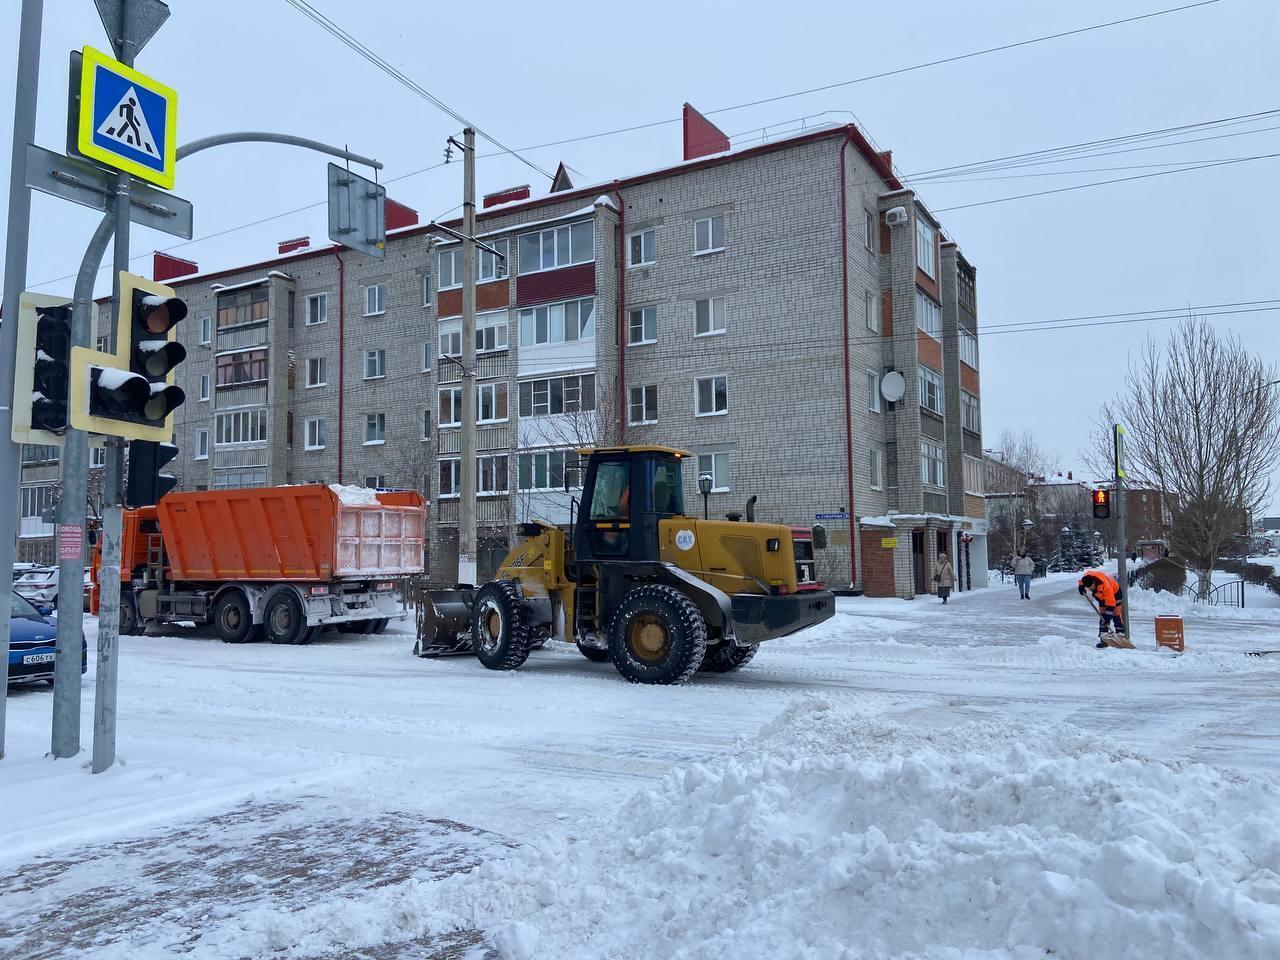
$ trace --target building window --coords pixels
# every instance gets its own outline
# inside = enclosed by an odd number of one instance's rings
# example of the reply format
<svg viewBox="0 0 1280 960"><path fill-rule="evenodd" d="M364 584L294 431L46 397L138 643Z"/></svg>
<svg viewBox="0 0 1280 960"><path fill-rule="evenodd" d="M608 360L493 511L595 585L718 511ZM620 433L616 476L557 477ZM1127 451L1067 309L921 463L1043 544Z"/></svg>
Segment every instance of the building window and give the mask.
<svg viewBox="0 0 1280 960"><path fill-rule="evenodd" d="M460 486L459 470L460 459L441 459L438 464L439 470L439 485L438 494L441 498L458 496Z"/></svg>
<svg viewBox="0 0 1280 960"><path fill-rule="evenodd" d="M110 340L110 336L107 335L96 337L96 349L100 352L109 352ZM200 343L208 343L208 341L202 339Z"/></svg>
<svg viewBox="0 0 1280 960"><path fill-rule="evenodd" d="M447 427L460 426L462 414L461 407L462 392L460 387L440 389L438 393L438 423L440 427Z"/></svg>
<svg viewBox="0 0 1280 960"><path fill-rule="evenodd" d="M697 475L710 474L713 480L711 492L726 492L730 490L729 477L729 452L717 452L715 453L698 453L697 458Z"/></svg>
<svg viewBox="0 0 1280 960"><path fill-rule="evenodd" d="M876 248L875 237L877 225L877 216L872 212L864 209L864 244L869 251L874 252Z"/></svg>
<svg viewBox="0 0 1280 960"><path fill-rule="evenodd" d="M385 313L385 284L374 284L366 287L365 292L366 297L365 316L381 315Z"/></svg>
<svg viewBox="0 0 1280 960"><path fill-rule="evenodd" d="M439 356L462 356L460 320L458 321L455 329L441 329L439 333Z"/></svg>
<svg viewBox="0 0 1280 960"><path fill-rule="evenodd" d="M196 436L196 451L194 459L199 460L204 460L208 459L209 451L209 430L198 430Z"/></svg>
<svg viewBox="0 0 1280 960"><path fill-rule="evenodd" d="M262 442L267 440L267 410L252 410L221 414L215 416L215 445L229 445Z"/></svg>
<svg viewBox="0 0 1280 960"><path fill-rule="evenodd" d="M880 375L874 371L867 370L866 374L867 394L868 409L872 412L881 412Z"/></svg>
<svg viewBox="0 0 1280 960"><path fill-rule="evenodd" d="M440 250L438 257L439 290L442 291L462 287L462 251L460 246L454 246L449 248Z"/></svg>
<svg viewBox="0 0 1280 960"><path fill-rule="evenodd" d="M519 383L519 416L527 417L588 412L596 410L595 374L585 375L523 381Z"/></svg>
<svg viewBox="0 0 1280 960"><path fill-rule="evenodd" d="M959 333L959 356L961 361L977 371L978 368L978 341L976 335L961 327Z"/></svg>
<svg viewBox="0 0 1280 960"><path fill-rule="evenodd" d="M634 345L648 344L656 342L656 305L629 310L628 339L628 345Z"/></svg>
<svg viewBox="0 0 1280 960"><path fill-rule="evenodd" d="M268 375L267 366L268 351L264 349L219 354L216 358L215 364L217 385L222 386L237 385L265 381Z"/></svg>
<svg viewBox="0 0 1280 960"><path fill-rule="evenodd" d="M324 449L326 444L325 435L325 420L321 418L310 418L305 421L304 428L304 449L309 450L317 450Z"/></svg>
<svg viewBox="0 0 1280 960"><path fill-rule="evenodd" d="M712 216L695 220L694 225L694 254L699 255L722 251L725 243L725 219L723 213Z"/></svg>
<svg viewBox="0 0 1280 960"><path fill-rule="evenodd" d="M264 285L256 288L240 290L217 297L217 325L219 329L266 321L269 316L269 291Z"/></svg>
<svg viewBox="0 0 1280 960"><path fill-rule="evenodd" d="M695 301L695 336L707 336L725 333L726 328L725 313L725 297L713 297Z"/></svg>
<svg viewBox="0 0 1280 960"><path fill-rule="evenodd" d="M719 415L727 413L727 377L722 375L695 379L695 416L708 416Z"/></svg>
<svg viewBox="0 0 1280 960"><path fill-rule="evenodd" d="M51 484L41 486L25 486L21 488L20 517L28 519L41 518L46 510L51 504L53 488Z"/></svg>
<svg viewBox="0 0 1280 960"><path fill-rule="evenodd" d="M577 223L522 235L519 239L519 274L526 274L594 261L593 221L584 221Z"/></svg>
<svg viewBox="0 0 1280 960"><path fill-rule="evenodd" d="M655 230L651 229L631 234L628 239L628 266L652 265L655 261L655 245L656 235Z"/></svg>
<svg viewBox="0 0 1280 960"><path fill-rule="evenodd" d="M984 470L982 461L976 458L966 456L962 459L963 469L964 493L982 497L984 490Z"/></svg>
<svg viewBox="0 0 1280 960"><path fill-rule="evenodd" d="M327 385L326 362L326 357L311 357L306 359L306 374L305 387L310 388L321 387Z"/></svg>
<svg viewBox="0 0 1280 960"><path fill-rule="evenodd" d="M506 382L481 384L477 386L477 423L490 423L505 422L508 418L508 388Z"/></svg>
<svg viewBox="0 0 1280 960"><path fill-rule="evenodd" d="M971 313L976 312L976 302L975 277L969 270L962 266L957 272L958 299L960 306L965 308Z"/></svg>
<svg viewBox="0 0 1280 960"><path fill-rule="evenodd" d="M327 322L327 293L321 293L306 297L306 313L305 324L309 326L322 324Z"/></svg>
<svg viewBox="0 0 1280 960"><path fill-rule="evenodd" d="M923 484L939 487L945 486L945 473L944 452L942 446L929 440L921 440L921 475Z"/></svg>
<svg viewBox="0 0 1280 960"><path fill-rule="evenodd" d="M872 291L864 291L864 322L867 329L879 335L881 329L879 305L878 299Z"/></svg>
<svg viewBox="0 0 1280 960"><path fill-rule="evenodd" d="M629 423L633 425L655 423L658 416L658 385L631 386L629 393Z"/></svg>
<svg viewBox="0 0 1280 960"><path fill-rule="evenodd" d="M917 327L934 338L941 338L942 330L941 310L939 305L921 290L916 289Z"/></svg>
<svg viewBox="0 0 1280 960"><path fill-rule="evenodd" d="M431 274L428 272L422 274L422 304L424 308L430 307L432 302L432 293Z"/></svg>
<svg viewBox="0 0 1280 960"><path fill-rule="evenodd" d="M507 454L477 456L477 494L504 494L508 492L509 486L509 459Z"/></svg>
<svg viewBox="0 0 1280 960"><path fill-rule="evenodd" d="M521 346L565 343L594 338L595 329L594 314L594 298L582 299L521 310L519 314L520 340Z"/></svg>
<svg viewBox="0 0 1280 960"><path fill-rule="evenodd" d="M931 278L936 279L936 251L937 233L934 227L921 215L917 212L916 221L916 240L917 266L927 275Z"/></svg>
<svg viewBox="0 0 1280 960"><path fill-rule="evenodd" d="M363 486L372 489L382 489L387 488L386 475L368 475L363 478Z"/></svg>
<svg viewBox="0 0 1280 960"><path fill-rule="evenodd" d="M571 463L575 456L569 451L542 451L519 454L517 459L518 475L518 491L541 491L564 490L566 486L566 463ZM568 479L570 488L574 487L574 471L570 469Z"/></svg>
<svg viewBox="0 0 1280 960"><path fill-rule="evenodd" d="M199 401L204 402L208 401L211 396L211 378L209 374L201 374L199 384Z"/></svg>
<svg viewBox="0 0 1280 960"><path fill-rule="evenodd" d="M501 257L494 254L477 246L476 250L477 262L477 282L487 282L507 277L506 260L508 249L508 240L504 239L485 242L500 253Z"/></svg>
<svg viewBox="0 0 1280 960"><path fill-rule="evenodd" d="M200 345L207 345L211 343L212 339L212 333L213 319L210 315L200 318ZM99 338L99 349L105 351L108 337Z"/></svg>
<svg viewBox="0 0 1280 960"><path fill-rule="evenodd" d="M506 311L497 311L478 315L476 319L476 353L484 353L508 349L508 323ZM461 336L461 318L439 322L438 326L439 356L461 356L462 351Z"/></svg>
<svg viewBox="0 0 1280 960"><path fill-rule="evenodd" d="M978 397L962 389L960 393L962 418L962 426L966 429L976 433L981 433L980 402Z"/></svg>
<svg viewBox="0 0 1280 960"><path fill-rule="evenodd" d="M105 468L106 462L106 450L104 447L96 446L90 448L90 468Z"/></svg>
<svg viewBox="0 0 1280 960"><path fill-rule="evenodd" d="M872 447L869 452L870 482L870 488L878 491L883 489L884 483L884 455L882 450Z"/></svg>
<svg viewBox="0 0 1280 960"><path fill-rule="evenodd" d="M267 485L266 468L254 468L252 469L228 470L215 470L213 477L213 490L263 487Z"/></svg>
<svg viewBox="0 0 1280 960"><path fill-rule="evenodd" d="M918 365L919 402L921 407L941 415L942 411L942 379L940 374L923 365Z"/></svg>
<svg viewBox="0 0 1280 960"><path fill-rule="evenodd" d="M385 377L385 350L380 348L375 350L366 350L364 357L364 380L376 379Z"/></svg>
<svg viewBox="0 0 1280 960"><path fill-rule="evenodd" d="M366 415L366 424L364 445L380 444L385 442L385 413L372 413Z"/></svg>
<svg viewBox="0 0 1280 960"><path fill-rule="evenodd" d="M431 435L431 427L432 419L430 410L423 410L421 429L421 439L425 441L430 439Z"/></svg>

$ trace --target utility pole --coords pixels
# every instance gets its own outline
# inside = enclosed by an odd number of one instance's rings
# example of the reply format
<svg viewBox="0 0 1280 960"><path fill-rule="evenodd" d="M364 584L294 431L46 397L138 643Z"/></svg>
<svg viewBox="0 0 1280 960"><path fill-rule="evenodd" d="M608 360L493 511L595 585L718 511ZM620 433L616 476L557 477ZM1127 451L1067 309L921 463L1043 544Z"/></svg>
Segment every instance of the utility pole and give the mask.
<svg viewBox="0 0 1280 960"><path fill-rule="evenodd" d="M0 326L0 495L0 583L11 584L16 541L21 463L20 446L11 440L13 414L11 393L16 369L17 324L21 293L26 285L30 218L30 190L26 185L26 145L34 143L43 5L43 0L23 0L19 30L12 149L7 216L7 233L3 288L3 322ZM9 617L0 617L0 648L4 653L0 671L0 760L4 756L5 746L10 626Z"/></svg>
<svg viewBox="0 0 1280 960"><path fill-rule="evenodd" d="M1116 518L1117 537L1119 542L1119 551L1117 571L1117 579L1128 597L1127 569L1124 480L1126 476L1125 453L1125 431L1122 425L1114 424L1114 447ZM1132 627L1130 620L1131 611L1126 609L1125 624L1131 635Z"/></svg>
<svg viewBox="0 0 1280 960"><path fill-rule="evenodd" d="M475 321L476 299L475 224L475 131L469 127L463 131L464 176L462 264L462 321L461 326L462 356L461 436L459 474L460 482L458 550L458 583L475 585L477 581L476 506L477 477L476 442L476 344Z"/></svg>

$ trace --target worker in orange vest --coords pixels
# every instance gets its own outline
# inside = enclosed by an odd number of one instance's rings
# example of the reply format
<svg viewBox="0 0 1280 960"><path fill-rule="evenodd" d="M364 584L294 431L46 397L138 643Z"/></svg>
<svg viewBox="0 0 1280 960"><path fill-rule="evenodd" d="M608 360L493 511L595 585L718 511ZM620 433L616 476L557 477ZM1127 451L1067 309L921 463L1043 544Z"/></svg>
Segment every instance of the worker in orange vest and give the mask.
<svg viewBox="0 0 1280 960"><path fill-rule="evenodd" d="M1117 606L1123 597L1119 582L1109 574L1100 570L1090 570L1085 573L1078 582L1078 591L1083 597L1087 590L1096 602L1100 616L1099 625L1100 637L1108 632L1109 622L1116 634L1125 635L1125 627ZM1101 649L1108 646L1101 638L1096 646Z"/></svg>

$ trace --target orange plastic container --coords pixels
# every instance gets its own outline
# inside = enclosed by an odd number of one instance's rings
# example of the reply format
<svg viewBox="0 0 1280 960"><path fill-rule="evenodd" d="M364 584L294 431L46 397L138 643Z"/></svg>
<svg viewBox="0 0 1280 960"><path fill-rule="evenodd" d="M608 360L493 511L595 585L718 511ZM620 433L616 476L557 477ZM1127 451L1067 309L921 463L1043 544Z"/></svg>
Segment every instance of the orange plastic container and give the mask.
<svg viewBox="0 0 1280 960"><path fill-rule="evenodd" d="M339 488L338 492L326 485L291 486L173 493L166 495L155 508L172 580L204 582L233 581L327 581L337 578L365 578L416 575L423 573L425 506L417 493L378 494L358 488Z"/></svg>

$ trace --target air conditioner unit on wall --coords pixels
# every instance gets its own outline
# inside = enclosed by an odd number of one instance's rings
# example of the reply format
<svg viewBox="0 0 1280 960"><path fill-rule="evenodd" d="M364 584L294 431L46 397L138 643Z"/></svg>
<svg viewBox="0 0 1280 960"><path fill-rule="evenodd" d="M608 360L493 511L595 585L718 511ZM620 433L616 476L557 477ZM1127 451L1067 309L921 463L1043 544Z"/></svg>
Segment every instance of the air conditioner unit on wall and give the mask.
<svg viewBox="0 0 1280 960"><path fill-rule="evenodd" d="M908 219L908 209L904 206L897 206L888 210L885 215L885 220L888 225L892 227L906 223Z"/></svg>

